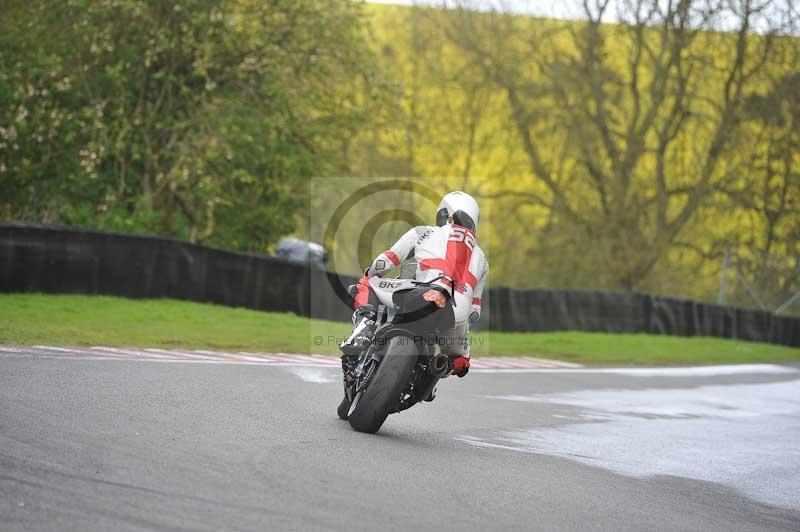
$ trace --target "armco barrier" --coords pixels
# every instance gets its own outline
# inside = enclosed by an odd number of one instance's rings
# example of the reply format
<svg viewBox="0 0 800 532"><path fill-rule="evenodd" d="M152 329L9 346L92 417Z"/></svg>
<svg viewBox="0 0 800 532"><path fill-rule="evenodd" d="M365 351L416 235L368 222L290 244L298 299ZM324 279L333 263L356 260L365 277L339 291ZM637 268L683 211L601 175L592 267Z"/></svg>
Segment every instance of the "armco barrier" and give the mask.
<svg viewBox="0 0 800 532"><path fill-rule="evenodd" d="M269 256L228 252L170 239L14 222L0 223L0 292L36 292L102 294L141 298L165 297L274 311L289 311L300 315L339 321L349 320L351 310L331 286L346 286L357 279L293 265ZM484 310L480 328L503 331L544 331L575 330L605 332L642 332L688 336L710 336L768 342L800 347L800 319L775 316L766 312L632 293L556 290L520 290L498 287L488 289L484 295Z"/></svg>

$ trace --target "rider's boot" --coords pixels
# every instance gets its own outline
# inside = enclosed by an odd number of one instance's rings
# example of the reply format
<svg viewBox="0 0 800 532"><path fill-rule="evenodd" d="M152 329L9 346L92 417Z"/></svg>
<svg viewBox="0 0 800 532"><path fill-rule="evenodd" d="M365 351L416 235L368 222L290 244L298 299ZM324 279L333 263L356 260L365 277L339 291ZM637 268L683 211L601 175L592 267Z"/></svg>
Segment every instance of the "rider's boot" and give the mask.
<svg viewBox="0 0 800 532"><path fill-rule="evenodd" d="M343 353L342 360L342 367L345 383L345 387L349 386L352 378L352 372L357 363L359 354L370 345L372 337L376 328L376 313L374 308L370 305L364 305L355 310L353 317L353 322L355 326L351 335L340 344L340 349ZM338 416L342 419L347 419L350 406L346 393L337 410Z"/></svg>
<svg viewBox="0 0 800 532"><path fill-rule="evenodd" d="M373 334L377 326L376 321L376 313L373 305L363 305L354 311L353 317L354 329L350 336L342 342L339 346L345 357L356 356L359 354L371 344Z"/></svg>
<svg viewBox="0 0 800 532"><path fill-rule="evenodd" d="M432 402L436 398L437 388L435 385L434 387L430 392L427 397L423 399L424 401L428 402Z"/></svg>

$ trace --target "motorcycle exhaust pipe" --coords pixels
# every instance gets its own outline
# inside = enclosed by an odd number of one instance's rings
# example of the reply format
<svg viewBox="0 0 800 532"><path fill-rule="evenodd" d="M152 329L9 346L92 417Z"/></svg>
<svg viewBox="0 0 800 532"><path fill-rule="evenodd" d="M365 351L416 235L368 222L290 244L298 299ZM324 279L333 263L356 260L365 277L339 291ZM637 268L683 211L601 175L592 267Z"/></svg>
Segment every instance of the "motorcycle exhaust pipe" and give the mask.
<svg viewBox="0 0 800 532"><path fill-rule="evenodd" d="M428 364L428 369L429 373L438 378L443 378L449 374L451 370L450 359L445 355L439 354L431 358Z"/></svg>

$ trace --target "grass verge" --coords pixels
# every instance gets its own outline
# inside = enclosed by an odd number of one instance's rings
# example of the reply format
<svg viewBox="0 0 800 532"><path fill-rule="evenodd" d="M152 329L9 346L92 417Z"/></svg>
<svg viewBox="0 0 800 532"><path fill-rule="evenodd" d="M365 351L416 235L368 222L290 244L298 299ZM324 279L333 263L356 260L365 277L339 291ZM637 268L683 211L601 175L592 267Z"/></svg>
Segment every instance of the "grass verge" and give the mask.
<svg viewBox="0 0 800 532"><path fill-rule="evenodd" d="M174 348L201 348L242 351L338 354L338 339L350 332L350 324L306 319L287 313L272 313L172 300L137 300L100 296L25 294L0 294L0 344L85 346L90 345ZM769 362L800 362L800 349L774 345L704 337L689 338L640 334L616 334L573 332L536 333L510 333L491 332L474 334L472 356L537 356L593 365L702 364Z"/></svg>

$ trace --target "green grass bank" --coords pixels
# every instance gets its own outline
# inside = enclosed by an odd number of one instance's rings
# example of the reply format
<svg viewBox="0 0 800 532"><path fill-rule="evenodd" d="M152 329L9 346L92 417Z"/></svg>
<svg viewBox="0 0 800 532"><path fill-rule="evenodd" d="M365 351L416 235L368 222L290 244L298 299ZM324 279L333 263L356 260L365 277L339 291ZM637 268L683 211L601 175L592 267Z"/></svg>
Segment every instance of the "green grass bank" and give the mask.
<svg viewBox="0 0 800 532"><path fill-rule="evenodd" d="M171 348L200 348L243 351L338 354L338 339L350 332L349 324L307 319L288 313L274 313L172 300L133 300L115 297L93 296L27 294L0 294L0 344L84 346L92 345ZM710 364L768 362L800 362L800 349L767 344L703 337L690 338L641 334L616 334L573 332L536 333L512 333L490 332L473 335L473 356L536 356L592 365Z"/></svg>

